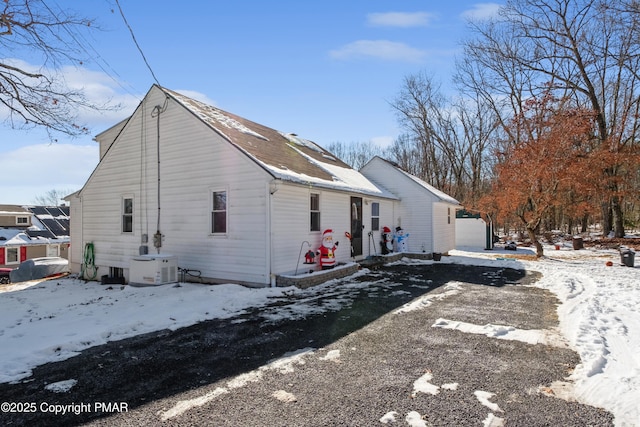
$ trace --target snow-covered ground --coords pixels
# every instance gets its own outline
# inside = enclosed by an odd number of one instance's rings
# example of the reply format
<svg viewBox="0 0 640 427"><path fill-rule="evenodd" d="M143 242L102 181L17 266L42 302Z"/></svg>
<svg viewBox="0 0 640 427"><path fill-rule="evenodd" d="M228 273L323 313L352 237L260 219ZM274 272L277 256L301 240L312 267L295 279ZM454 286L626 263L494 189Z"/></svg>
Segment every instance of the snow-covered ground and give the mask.
<svg viewBox="0 0 640 427"><path fill-rule="evenodd" d="M169 285L138 288L116 285L108 286L66 278L35 282L28 282L0 287L0 382L18 381L31 375L31 370L40 364L67 359L92 346L162 329L176 329L209 319L231 317L248 308L267 304L272 297L305 291L293 288L251 289L232 284L211 286L192 284ZM545 250L546 258L538 261L520 255L533 254L522 248L515 252L459 250L453 251L440 262L512 267L541 271L543 278L535 285L554 292L562 303L558 309L561 331L572 347L581 356L581 362L566 382L554 384L552 388L555 395L606 409L614 414L617 427L640 426L640 326L640 267L633 268L621 266L620 254L613 250L573 250L569 248L558 250L548 246ZM479 334L502 326L487 325ZM452 327L450 322L445 322L439 327Z"/></svg>

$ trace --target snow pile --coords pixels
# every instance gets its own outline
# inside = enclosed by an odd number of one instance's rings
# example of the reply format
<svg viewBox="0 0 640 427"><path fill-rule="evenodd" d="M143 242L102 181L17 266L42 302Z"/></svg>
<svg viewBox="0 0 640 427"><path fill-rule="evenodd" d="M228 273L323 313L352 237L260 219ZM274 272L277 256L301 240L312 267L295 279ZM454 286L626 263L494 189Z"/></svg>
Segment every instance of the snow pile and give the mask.
<svg viewBox="0 0 640 427"><path fill-rule="evenodd" d="M214 286L187 284L137 288L116 286L102 286L95 282L87 282L68 278L59 280L24 282L0 288L6 292L0 292L0 337L3 347L0 357L0 382L16 381L29 376L33 367L49 362L68 359L87 348L109 342L164 329L174 330L209 319L230 317L238 314L247 308L266 304L271 296L282 295L287 288L251 289L237 285L224 285Z"/></svg>
<svg viewBox="0 0 640 427"><path fill-rule="evenodd" d="M620 252L613 250L584 249L575 251L571 249L554 250L548 246L545 250L546 257L539 261L517 260L517 264L521 264L528 270L542 272L542 278L534 285L552 291L561 301L558 311L561 332L571 348L580 355L581 361L569 379L570 383L554 384L554 394L583 403L602 408L614 414L616 426L632 426L640 424L640 365L640 268L622 266ZM484 265L488 264L508 266L508 259L496 260L502 254L485 251L476 252L457 250L450 253L449 262ZM608 261L614 265L607 266Z"/></svg>

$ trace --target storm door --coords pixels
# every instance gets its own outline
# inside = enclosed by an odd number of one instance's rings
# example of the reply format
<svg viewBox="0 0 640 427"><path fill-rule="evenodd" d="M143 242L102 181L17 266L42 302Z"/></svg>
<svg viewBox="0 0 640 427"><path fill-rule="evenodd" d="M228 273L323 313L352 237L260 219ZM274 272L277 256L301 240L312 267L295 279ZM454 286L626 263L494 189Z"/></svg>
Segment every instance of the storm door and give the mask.
<svg viewBox="0 0 640 427"><path fill-rule="evenodd" d="M351 197L350 201L351 203L350 209L351 221L351 228L350 232L351 236L351 251L353 258L362 255L362 236L363 232L362 209L362 198L358 197Z"/></svg>

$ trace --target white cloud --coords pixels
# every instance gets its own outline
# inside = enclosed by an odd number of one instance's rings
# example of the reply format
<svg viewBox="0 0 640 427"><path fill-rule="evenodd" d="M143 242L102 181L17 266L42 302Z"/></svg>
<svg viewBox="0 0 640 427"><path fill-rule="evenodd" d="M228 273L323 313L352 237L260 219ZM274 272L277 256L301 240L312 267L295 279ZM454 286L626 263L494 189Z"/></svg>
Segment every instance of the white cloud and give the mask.
<svg viewBox="0 0 640 427"><path fill-rule="evenodd" d="M97 164L99 156L98 144L84 145L69 143L53 143L51 144L40 144L24 146L15 150L2 153L3 163L3 179L0 185L0 191L2 195L2 203L13 204L31 204L36 197L44 195L51 190L68 190L75 191L81 188Z"/></svg>
<svg viewBox="0 0 640 427"><path fill-rule="evenodd" d="M368 24L373 26L396 27L408 28L409 27L428 26L435 17L435 15L424 12L390 12L386 13L372 13L367 15Z"/></svg>
<svg viewBox="0 0 640 427"><path fill-rule="evenodd" d="M495 3L477 3L470 9L466 11L461 14L462 17L469 20L485 20L493 17L497 15L502 5Z"/></svg>
<svg viewBox="0 0 640 427"><path fill-rule="evenodd" d="M411 47L403 43L394 42L386 40L360 40L348 44L338 49L330 51L330 56L335 59L343 60L365 58L373 58L391 61L416 62L420 62L424 60L427 54L425 51Z"/></svg>

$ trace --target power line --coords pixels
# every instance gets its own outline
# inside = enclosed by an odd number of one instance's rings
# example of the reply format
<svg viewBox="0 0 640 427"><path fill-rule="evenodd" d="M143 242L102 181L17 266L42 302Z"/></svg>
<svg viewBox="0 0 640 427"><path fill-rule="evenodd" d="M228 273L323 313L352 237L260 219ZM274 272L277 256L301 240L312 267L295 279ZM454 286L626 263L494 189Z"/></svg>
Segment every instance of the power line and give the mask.
<svg viewBox="0 0 640 427"><path fill-rule="evenodd" d="M111 67L95 48L80 32L73 30L70 26L64 25L63 28L72 39L77 47L81 49L90 58L95 58L95 63L103 72L125 91L137 98L139 98L134 87L130 85L128 88L124 86L122 82L123 80L117 71ZM43 1L42 3L52 15L55 15L54 11ZM67 16L60 6L54 1L59 13ZM88 47L92 52L87 51L87 47Z"/></svg>
<svg viewBox="0 0 640 427"><path fill-rule="evenodd" d="M146 58L140 46L137 41L133 31L126 18L118 0L115 0L121 15L125 24L129 30L133 40L144 61L152 76L156 83L160 86L162 86L156 76Z"/></svg>

